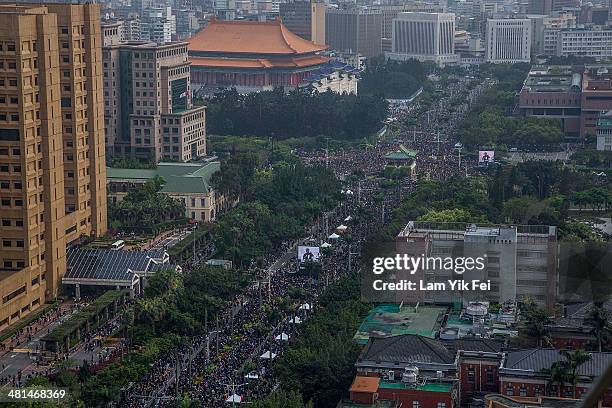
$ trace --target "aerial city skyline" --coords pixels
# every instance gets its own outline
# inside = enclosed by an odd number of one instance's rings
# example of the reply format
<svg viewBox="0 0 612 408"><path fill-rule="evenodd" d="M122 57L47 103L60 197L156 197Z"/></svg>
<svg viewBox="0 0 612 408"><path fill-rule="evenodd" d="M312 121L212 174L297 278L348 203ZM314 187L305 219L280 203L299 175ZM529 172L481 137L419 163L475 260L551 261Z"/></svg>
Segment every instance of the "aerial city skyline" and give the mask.
<svg viewBox="0 0 612 408"><path fill-rule="evenodd" d="M350 1L259 0L114 0L110 1L0 2L0 405L67 407L224 407L247 403L256 408L528 408L612 407L612 0L370 0Z"/></svg>

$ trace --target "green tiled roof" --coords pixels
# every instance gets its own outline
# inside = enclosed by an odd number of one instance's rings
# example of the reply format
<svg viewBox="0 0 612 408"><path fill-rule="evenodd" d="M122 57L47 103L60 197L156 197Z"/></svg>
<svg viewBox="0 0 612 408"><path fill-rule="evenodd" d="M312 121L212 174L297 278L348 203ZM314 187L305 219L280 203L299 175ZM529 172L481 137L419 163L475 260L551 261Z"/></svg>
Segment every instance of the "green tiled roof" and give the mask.
<svg viewBox="0 0 612 408"><path fill-rule="evenodd" d="M385 158L393 160L411 160L412 158L411 156L406 153L399 151L394 151L396 152L391 152L385 155Z"/></svg>
<svg viewBox="0 0 612 408"><path fill-rule="evenodd" d="M115 168L107 167L106 175L108 179L147 180L153 178L158 174L156 170L150 169L135 169Z"/></svg>
<svg viewBox="0 0 612 408"><path fill-rule="evenodd" d="M612 126L612 119L599 119L597 123L597 127L611 128Z"/></svg>
<svg viewBox="0 0 612 408"><path fill-rule="evenodd" d="M216 171L220 170L220 162L188 163L162 163L158 164L157 169L144 170L140 169L135 169L115 168L107 167L107 179L111 181L114 180L146 180L151 179L158 175L164 179L164 184L160 192L169 193L203 193L208 192L211 187L210 182L211 177Z"/></svg>
<svg viewBox="0 0 612 408"><path fill-rule="evenodd" d="M448 383L426 383L422 385L409 385L405 383L401 382L395 382L381 381L379 388L394 389L401 389L403 390L408 388L417 390L435 392L442 392L447 393L451 391L452 385Z"/></svg>
<svg viewBox="0 0 612 408"><path fill-rule="evenodd" d="M206 193L209 189L208 181L201 177L192 176L170 176L164 177L165 183L160 192L169 193Z"/></svg>

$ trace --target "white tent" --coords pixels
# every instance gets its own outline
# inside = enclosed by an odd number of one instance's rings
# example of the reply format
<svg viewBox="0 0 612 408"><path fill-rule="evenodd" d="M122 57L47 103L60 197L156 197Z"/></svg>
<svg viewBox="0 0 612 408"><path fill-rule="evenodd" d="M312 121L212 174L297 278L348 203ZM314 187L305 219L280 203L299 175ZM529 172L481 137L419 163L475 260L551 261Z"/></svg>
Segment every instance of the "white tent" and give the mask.
<svg viewBox="0 0 612 408"><path fill-rule="evenodd" d="M276 336L275 339L276 340L284 341L288 341L290 337L289 335L283 332L282 333Z"/></svg>
<svg viewBox="0 0 612 408"><path fill-rule="evenodd" d="M289 323L295 324L299 324L303 321L297 316L294 317L289 320Z"/></svg>
<svg viewBox="0 0 612 408"><path fill-rule="evenodd" d="M333 233L327 238L332 239L337 239L341 237L338 234L334 233Z"/></svg>
<svg viewBox="0 0 612 408"><path fill-rule="evenodd" d="M299 310L309 310L311 309L311 305L307 303L303 304L299 307Z"/></svg>
<svg viewBox="0 0 612 408"><path fill-rule="evenodd" d="M348 222L352 220L352 218L350 215L348 216L343 220L346 222Z"/></svg>
<svg viewBox="0 0 612 408"><path fill-rule="evenodd" d="M269 350L268 350L259 357L262 359L271 360L275 358L277 355L278 354L274 353Z"/></svg>
<svg viewBox="0 0 612 408"><path fill-rule="evenodd" d="M249 372L244 378L249 379L259 379L259 376L256 371L251 371L253 372Z"/></svg>
<svg viewBox="0 0 612 408"><path fill-rule="evenodd" d="M338 230L340 232L345 232L348 228L347 226L342 224L342 225L339 226L335 229Z"/></svg>
<svg viewBox="0 0 612 408"><path fill-rule="evenodd" d="M242 397L236 394L233 394L227 398L226 401L228 403L241 403L242 399Z"/></svg>
<svg viewBox="0 0 612 408"><path fill-rule="evenodd" d="M326 242L325 242L319 246L322 248L327 248L332 246L332 245Z"/></svg>
<svg viewBox="0 0 612 408"><path fill-rule="evenodd" d="M353 191L349 190L346 190L345 194L349 195L353 195L354 194Z"/></svg>

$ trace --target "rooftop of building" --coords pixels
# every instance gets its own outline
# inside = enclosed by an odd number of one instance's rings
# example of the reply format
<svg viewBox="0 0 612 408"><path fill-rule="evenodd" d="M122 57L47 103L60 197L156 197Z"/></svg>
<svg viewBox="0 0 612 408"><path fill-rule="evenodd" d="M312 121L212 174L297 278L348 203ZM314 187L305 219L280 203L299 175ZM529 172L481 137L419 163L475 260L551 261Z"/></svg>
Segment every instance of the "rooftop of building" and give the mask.
<svg viewBox="0 0 612 408"><path fill-rule="evenodd" d="M384 304L371 309L368 315L363 321L355 335L355 339L361 344L366 344L371 337L391 337L406 334L415 334L431 338L434 338L441 325L444 315L447 311L447 307L435 306L419 306L418 308L406 305L400 308L397 304Z"/></svg>
<svg viewBox="0 0 612 408"><path fill-rule="evenodd" d="M163 177L164 184L160 192L169 193L207 193L212 188L210 182L212 175L220 169L220 162L216 161L205 161L203 162L177 163L175 162L162 162L158 164L156 169L132 169L107 167L107 181L111 182L116 181L121 181L144 182L157 176Z"/></svg>
<svg viewBox="0 0 612 408"><path fill-rule="evenodd" d="M455 354L451 352L440 342L435 339L411 334L382 338L370 338L366 346L363 350L358 359L358 363L365 361L375 361L378 363L390 363L403 365L416 364L453 364L455 360Z"/></svg>
<svg viewBox="0 0 612 408"><path fill-rule="evenodd" d="M372 404L364 404L351 401L342 401L338 404L337 408L399 408L399 403L395 401L378 399Z"/></svg>
<svg viewBox="0 0 612 408"><path fill-rule="evenodd" d="M509 370L517 370L522 373L541 373L545 375L546 370L550 369L555 362L565 360L559 349L554 349L525 349L527 350L513 351L507 353L502 369ZM590 352L591 359L580 366L577 372L579 376L594 377L600 377L604 372L608 365L612 364L612 352Z"/></svg>
<svg viewBox="0 0 612 408"><path fill-rule="evenodd" d="M400 381L381 381L379 387L383 389L410 390L433 392L450 393L452 390L452 384L443 382L432 382L421 384L413 384L407 383Z"/></svg>
<svg viewBox="0 0 612 408"><path fill-rule="evenodd" d="M467 233L472 233L481 229L485 231L509 229L516 229L519 236L532 236L547 237L556 236L556 229L554 226L540 225L514 225L492 224L464 223L417 221L410 221L398 235L398 237L405 237L418 235L423 236L431 232L455 237L455 239L459 239Z"/></svg>
<svg viewBox="0 0 612 408"><path fill-rule="evenodd" d="M245 21L223 21L212 18L209 24L188 40L190 53L245 54L298 55L319 52L329 48L324 45L319 45L304 39L289 31L279 19L272 21L262 22L243 20Z"/></svg>
<svg viewBox="0 0 612 408"><path fill-rule="evenodd" d="M587 331L591 331L591 326L584 321L588 318L591 309L595 304L592 302L583 302L581 303L577 303L565 305L565 312L563 317L555 318L553 323L549 327L560 329L566 328L576 328ZM612 323L612 298L602 303L601 307L608 311L610 323Z"/></svg>
<svg viewBox="0 0 612 408"><path fill-rule="evenodd" d="M461 339L449 340L440 340L441 344L452 352L462 351L471 352L481 352L498 353L502 351L504 344L502 341L482 338L459 338Z"/></svg>
<svg viewBox="0 0 612 408"><path fill-rule="evenodd" d="M376 377L356 376L349 390L349 391L354 392L360 392L373 393L377 392L380 382L380 378Z"/></svg>
<svg viewBox="0 0 612 408"><path fill-rule="evenodd" d="M527 408L531 407L554 408L571 408L576 407L576 403L580 400L565 398L548 397L530 398L526 398L522 401L520 397L510 397L499 394L489 394L484 397L489 401L495 402L495 406L502 408Z"/></svg>
<svg viewBox="0 0 612 408"><path fill-rule="evenodd" d="M176 266L165 263L167 260L167 254L163 251L156 250L144 251L129 251L105 249L94 249L74 248L67 251L67 269L63 279L63 283L71 283L93 281L118 282L131 282L135 273L146 273L151 272L151 267L155 264L164 264L166 269L176 268Z"/></svg>
<svg viewBox="0 0 612 408"><path fill-rule="evenodd" d="M104 46L104 48L118 48L149 51L156 50L161 50L170 49L178 47L183 47L189 44L183 41L174 41L162 44L159 44L153 41L135 40L131 40L129 41L124 41L114 44Z"/></svg>
<svg viewBox="0 0 612 408"><path fill-rule="evenodd" d="M537 65L531 69L523 85L523 89L529 92L579 92L581 88L581 77L580 73L574 71L571 66L557 66Z"/></svg>

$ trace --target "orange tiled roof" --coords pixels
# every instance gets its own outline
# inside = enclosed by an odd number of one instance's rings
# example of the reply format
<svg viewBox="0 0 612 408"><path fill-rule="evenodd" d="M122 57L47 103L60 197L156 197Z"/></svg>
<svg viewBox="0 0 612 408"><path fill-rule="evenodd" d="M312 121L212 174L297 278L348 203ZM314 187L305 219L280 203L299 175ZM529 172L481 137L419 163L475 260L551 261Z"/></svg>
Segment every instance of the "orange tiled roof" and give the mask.
<svg viewBox="0 0 612 408"><path fill-rule="evenodd" d="M372 377L356 376L350 388L349 392L357 392L374 393L378 391L380 381L380 377Z"/></svg>
<svg viewBox="0 0 612 408"><path fill-rule="evenodd" d="M317 55L298 58L279 59L257 58L227 58L205 57L190 57L191 67L208 67L231 68L263 69L268 68L298 68L324 64L329 61L328 57Z"/></svg>
<svg viewBox="0 0 612 408"><path fill-rule="evenodd" d="M220 21L213 17L208 25L187 41L189 51L202 52L237 53L284 54L299 54L317 52L327 49L327 46L315 44L292 33L278 20L267 22L243 21Z"/></svg>

